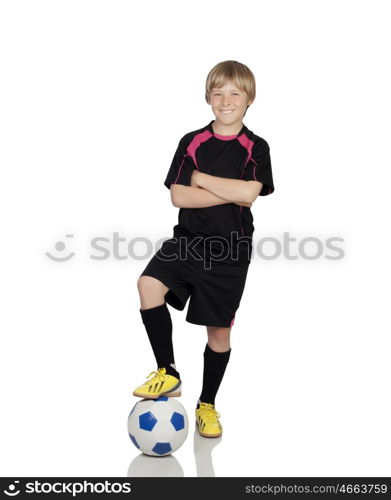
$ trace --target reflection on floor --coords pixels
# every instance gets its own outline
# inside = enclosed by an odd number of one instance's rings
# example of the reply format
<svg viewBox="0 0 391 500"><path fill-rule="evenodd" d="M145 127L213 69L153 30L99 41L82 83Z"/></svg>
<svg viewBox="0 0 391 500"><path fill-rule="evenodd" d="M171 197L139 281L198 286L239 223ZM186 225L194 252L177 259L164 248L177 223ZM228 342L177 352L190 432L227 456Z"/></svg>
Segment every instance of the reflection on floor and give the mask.
<svg viewBox="0 0 391 500"><path fill-rule="evenodd" d="M142 453L133 459L128 469L127 477L184 477L184 471L176 457L173 455L158 457L149 456ZM199 435L196 425L194 433L194 451L197 475L199 477L215 477L214 469L212 459L212 450L222 441L222 437L216 438L206 438Z"/></svg>
<svg viewBox="0 0 391 500"><path fill-rule="evenodd" d="M184 475L183 469L177 459L172 455L158 457L150 456L140 453L131 463L128 470L127 477L183 477Z"/></svg>
<svg viewBox="0 0 391 500"><path fill-rule="evenodd" d="M212 459L212 451L222 440L222 435L218 438L206 438L201 436L196 429L194 435L194 452L196 464L197 477L215 477L214 469Z"/></svg>

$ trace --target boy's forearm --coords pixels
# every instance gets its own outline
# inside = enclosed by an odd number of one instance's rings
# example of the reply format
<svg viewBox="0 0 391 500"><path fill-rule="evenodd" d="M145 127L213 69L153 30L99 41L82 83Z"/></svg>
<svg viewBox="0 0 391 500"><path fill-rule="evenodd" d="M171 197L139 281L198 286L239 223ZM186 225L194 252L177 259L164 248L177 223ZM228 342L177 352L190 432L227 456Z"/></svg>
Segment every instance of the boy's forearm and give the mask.
<svg viewBox="0 0 391 500"><path fill-rule="evenodd" d="M213 194L221 198L228 200L232 203L240 202L245 203L251 202L251 193L249 189L249 184L244 180L233 179L227 178L223 178L199 172L196 178L197 186L205 189L209 191Z"/></svg>
<svg viewBox="0 0 391 500"><path fill-rule="evenodd" d="M203 188L183 185L178 185L170 188L175 190L175 195L172 193L172 201L174 205L179 208L201 208L230 203L230 201L222 198Z"/></svg>

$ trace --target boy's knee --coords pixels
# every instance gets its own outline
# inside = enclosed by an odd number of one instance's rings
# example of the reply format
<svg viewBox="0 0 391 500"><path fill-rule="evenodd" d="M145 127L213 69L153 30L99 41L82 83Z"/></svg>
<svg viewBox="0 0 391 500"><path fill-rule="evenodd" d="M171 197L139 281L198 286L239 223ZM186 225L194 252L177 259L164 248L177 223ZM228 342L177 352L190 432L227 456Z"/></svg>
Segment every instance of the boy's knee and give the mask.
<svg viewBox="0 0 391 500"><path fill-rule="evenodd" d="M149 276L139 276L137 283L137 287L140 293L156 292L165 294L168 290L168 289L164 284L157 279L153 277Z"/></svg>
<svg viewBox="0 0 391 500"><path fill-rule="evenodd" d="M142 291L157 288L157 284L156 282L157 280L149 276L140 276L138 279L137 283L137 287L139 291Z"/></svg>
<svg viewBox="0 0 391 500"><path fill-rule="evenodd" d="M213 335L226 335L230 333L231 327L207 327L208 333L212 334Z"/></svg>
<svg viewBox="0 0 391 500"><path fill-rule="evenodd" d="M219 343L224 344L228 342L229 342L231 328L216 327L210 328L209 326L208 331L208 335L209 339L216 343Z"/></svg>
<svg viewBox="0 0 391 500"><path fill-rule="evenodd" d="M140 276L137 281L137 287L140 292L145 286L149 286L148 285L149 278L145 276Z"/></svg>

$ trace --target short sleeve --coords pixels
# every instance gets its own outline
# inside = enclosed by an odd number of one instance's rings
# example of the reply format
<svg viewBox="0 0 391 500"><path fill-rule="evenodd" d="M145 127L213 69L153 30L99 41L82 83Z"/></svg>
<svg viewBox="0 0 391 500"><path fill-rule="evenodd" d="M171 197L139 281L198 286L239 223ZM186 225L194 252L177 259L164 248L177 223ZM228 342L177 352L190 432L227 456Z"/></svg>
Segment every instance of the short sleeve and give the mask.
<svg viewBox="0 0 391 500"><path fill-rule="evenodd" d="M272 174L272 170L269 146L265 140L261 140L256 142L253 147L251 156L244 170L243 180L254 180L263 183L259 196L263 196L268 195L274 192L274 187Z"/></svg>
<svg viewBox="0 0 391 500"><path fill-rule="evenodd" d="M169 190L171 184L180 184L188 186L192 185L191 184L191 178L194 168L196 168L194 161L191 156L187 153L186 136L184 136L179 142L177 149L175 153L170 167L166 178L164 184Z"/></svg>

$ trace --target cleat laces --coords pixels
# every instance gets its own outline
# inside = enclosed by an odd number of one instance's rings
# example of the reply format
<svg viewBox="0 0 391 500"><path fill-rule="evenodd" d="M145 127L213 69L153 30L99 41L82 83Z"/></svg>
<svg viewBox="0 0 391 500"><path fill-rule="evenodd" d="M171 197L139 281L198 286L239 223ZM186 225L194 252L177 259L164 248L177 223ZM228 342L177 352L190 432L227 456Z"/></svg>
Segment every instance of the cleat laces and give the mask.
<svg viewBox="0 0 391 500"><path fill-rule="evenodd" d="M147 379L153 375L153 377L149 380L146 382L149 384L151 384L163 381L165 380L165 368L162 368L157 371L153 371L146 377Z"/></svg>
<svg viewBox="0 0 391 500"><path fill-rule="evenodd" d="M220 418L220 414L216 411L213 404L205 403L200 403L200 410L203 410L202 414L202 418L205 422L212 423L215 421L215 418Z"/></svg>

